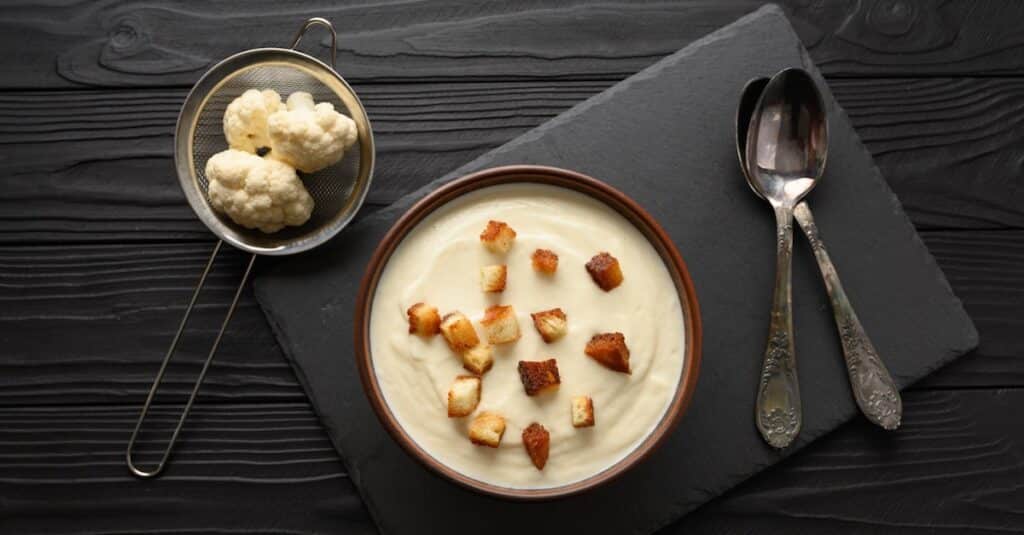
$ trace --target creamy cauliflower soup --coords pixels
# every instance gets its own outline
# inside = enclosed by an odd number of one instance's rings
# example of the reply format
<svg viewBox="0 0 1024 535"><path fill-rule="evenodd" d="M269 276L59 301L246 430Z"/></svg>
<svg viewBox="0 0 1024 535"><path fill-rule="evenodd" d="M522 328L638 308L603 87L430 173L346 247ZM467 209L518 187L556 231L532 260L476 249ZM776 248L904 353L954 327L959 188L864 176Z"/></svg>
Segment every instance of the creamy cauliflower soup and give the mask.
<svg viewBox="0 0 1024 535"><path fill-rule="evenodd" d="M541 489L563 486L600 473L630 454L660 422L670 405L678 387L684 356L684 318L677 290L661 257L642 233L620 214L592 197L565 188L533 184L508 184L484 188L461 196L435 210L406 235L389 258L376 287L370 317L372 368L389 409L411 439L440 463L484 483L518 489ZM407 310L416 303L427 303L443 316L457 311L469 318L482 342L487 340L480 321L492 305L512 305L521 334L516 341L493 346L493 365L480 376L480 399L470 415L449 418L449 390L458 376L473 375L441 334L426 337L411 333ZM594 334L621 332L629 351L629 373L613 370L584 353ZM560 384L531 396L524 391L518 361L542 361L556 358ZM599 252L609 252L620 263L623 279L620 285L605 292L584 267ZM503 416L506 427L497 447L480 446L469 439L471 423L481 412ZM542 469L538 469L523 445L522 431L536 421L549 432L549 455ZM530 314L556 308L563 310L568 328L561 338L545 344ZM515 231L514 243L506 253L496 253L481 245L481 231L493 220L504 222ZM574 427L570 401L580 395L592 399L594 423L591 427ZM482 267L506 265L504 291L487 293L481 289ZM558 255L557 269L552 275L536 271L530 256L539 248Z"/></svg>

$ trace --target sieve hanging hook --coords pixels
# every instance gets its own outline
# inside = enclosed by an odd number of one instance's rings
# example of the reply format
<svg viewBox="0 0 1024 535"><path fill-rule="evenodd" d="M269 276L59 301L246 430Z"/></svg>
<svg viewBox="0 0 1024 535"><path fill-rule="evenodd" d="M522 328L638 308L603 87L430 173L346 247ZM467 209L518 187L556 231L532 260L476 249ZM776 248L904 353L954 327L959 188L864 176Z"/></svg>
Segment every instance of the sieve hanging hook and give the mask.
<svg viewBox="0 0 1024 535"><path fill-rule="evenodd" d="M319 17L314 17L307 20L296 34L290 46L291 50L295 50L306 32L313 26L317 25L321 25L326 27L330 33L331 39L330 46L331 66L332 70L337 68L336 62L337 50L337 34L332 24L326 19Z"/></svg>

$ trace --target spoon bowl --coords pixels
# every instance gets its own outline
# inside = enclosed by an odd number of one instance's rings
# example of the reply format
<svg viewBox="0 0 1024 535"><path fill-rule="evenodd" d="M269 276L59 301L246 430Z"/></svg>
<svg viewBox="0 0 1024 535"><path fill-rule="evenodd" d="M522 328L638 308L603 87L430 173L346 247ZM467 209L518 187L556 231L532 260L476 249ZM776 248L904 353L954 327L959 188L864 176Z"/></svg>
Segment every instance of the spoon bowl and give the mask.
<svg viewBox="0 0 1024 535"><path fill-rule="evenodd" d="M763 196L758 188L754 186L750 175L747 169L746 148L750 122L756 108L758 101L769 81L768 77L763 77L749 80L742 90L735 118L735 141L737 155L740 166L748 185L757 196L763 199Z"/></svg>
<svg viewBox="0 0 1024 535"><path fill-rule="evenodd" d="M765 86L751 115L746 132L745 167L749 183L753 189L774 206L794 206L812 189L823 173L828 149L828 130L823 100L815 82L806 71L799 69L786 69L773 76Z"/></svg>

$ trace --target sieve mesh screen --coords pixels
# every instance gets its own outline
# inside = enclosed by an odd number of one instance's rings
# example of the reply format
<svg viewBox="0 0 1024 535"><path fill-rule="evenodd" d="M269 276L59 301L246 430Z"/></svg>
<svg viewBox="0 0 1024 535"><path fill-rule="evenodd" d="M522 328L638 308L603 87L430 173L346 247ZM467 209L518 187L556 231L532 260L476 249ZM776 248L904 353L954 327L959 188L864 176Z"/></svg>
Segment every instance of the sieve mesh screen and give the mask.
<svg viewBox="0 0 1024 535"><path fill-rule="evenodd" d="M249 89L273 89L285 99L294 92L301 91L310 93L316 102L330 102L338 112L353 118L353 111L348 109L338 94L319 79L302 68L282 63L262 63L244 67L226 76L221 84L211 93L198 113L192 139L191 155L195 172L196 183L204 199L209 202L207 195L208 181L205 175L205 163L215 154L228 148L223 129L223 115L230 102ZM347 151L341 161L316 173L300 175L315 204L310 220L300 227L287 227L273 234L273 240L279 243L302 239L328 225L344 210L359 181L361 136ZM234 223L227 216L217 213L218 219L246 241L265 242L269 236L258 230L246 229Z"/></svg>

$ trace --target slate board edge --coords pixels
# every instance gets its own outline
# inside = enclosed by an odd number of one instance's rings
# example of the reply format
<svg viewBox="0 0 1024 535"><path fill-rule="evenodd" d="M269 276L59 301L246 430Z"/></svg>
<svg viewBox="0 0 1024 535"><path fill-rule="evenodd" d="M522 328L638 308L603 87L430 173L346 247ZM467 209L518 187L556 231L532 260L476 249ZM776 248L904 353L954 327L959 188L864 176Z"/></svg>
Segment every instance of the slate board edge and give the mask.
<svg viewBox="0 0 1024 535"><path fill-rule="evenodd" d="M602 92L587 99L541 125L528 131L507 143L480 156L449 173L404 196L391 205L367 217L371 221L394 219L406 210L403 201L421 197L440 186L465 174L489 159L537 139L549 130L570 120L611 96L628 88L633 84L660 70L662 62L671 62L694 52L709 43L732 36L752 20L768 15L778 17L790 24L781 8L773 4L769 4L701 38ZM925 256L927 263L934 267L942 286L959 308L965 323L969 340L965 347L951 350L919 376L895 379L903 388L933 372L976 346L978 342L977 330L963 309L962 302L953 292L947 280L921 238L915 231L914 241ZM801 440L772 460L757 466L749 473L725 482L712 491L707 492L709 501L780 461L803 449L807 445L830 432L851 417L838 419L829 426L831 430L811 436L805 433ZM361 489L359 469L349 465L344 452L331 436L331 442L340 453L350 477L378 527L382 529L387 524L380 521L375 505ZM900 203L888 185L860 137L854 133L853 138L870 163L875 185L885 190L894 209L901 210ZM660 530L697 507L680 506L654 522ZM797 42L801 63L820 81L824 81L804 48ZM276 335L282 340L288 339L273 317L271 310L264 306L257 286L258 300ZM288 344L282 344L284 351L304 388L308 388L307 380L293 359ZM839 106L839 118L848 121L848 114ZM903 219L910 229L914 227L904 212ZM311 399L314 410L319 415L320 411L315 401ZM825 90L832 97L826 85Z"/></svg>
<svg viewBox="0 0 1024 535"><path fill-rule="evenodd" d="M670 63L697 51L705 45L734 35L740 27L767 14L776 14L788 22L781 8L775 4L766 4L760 8L692 42L685 47L663 58L601 92L586 99L540 125L520 135L506 143L479 156L441 177L424 185L371 215L366 219L395 218L408 208L400 206L405 199L420 198L439 187L468 173L467 170L497 155L513 150L521 145L535 140L549 130L562 124L615 94L627 89L633 84L659 72L664 63Z"/></svg>
<svg viewBox="0 0 1024 535"><path fill-rule="evenodd" d="M321 411L314 397L309 394L311 387L303 369L297 363L291 353L291 347L287 333L281 327L271 310L264 306L257 289L257 300L286 358L296 377L320 424L325 427L327 438L339 455L340 460L346 471L348 477L357 493L364 504L378 532L383 532L381 526L385 525L379 515L378 509L369 495L363 491L359 470L349 459L341 445L336 441L334 433L330 432L331 428L330 420L322 416Z"/></svg>
<svg viewBox="0 0 1024 535"><path fill-rule="evenodd" d="M957 305L969 330L967 344L962 348L958 348L950 354L937 361L937 365L929 369L920 377L907 380L898 388L903 389L948 364L965 353L976 349L979 343L979 334L973 321L967 313L962 301L955 293L947 278L913 224L899 200L886 181L872 154L863 142L857 131L853 128L852 139L857 148L871 164L870 167L874 184L884 190L894 210L898 211L904 223L915 231L911 233L913 242L923 254L923 257L929 266L933 267L937 275L937 281L945 290L951 301ZM837 102L828 85L814 63L805 47L799 46L802 64L819 82L826 99ZM837 105L831 116L830 121L840 120L852 125L848 112L841 106ZM762 9L775 8L780 15L785 15L777 5L771 4ZM899 385L901 378L894 378ZM836 267L841 271L841 265Z"/></svg>

